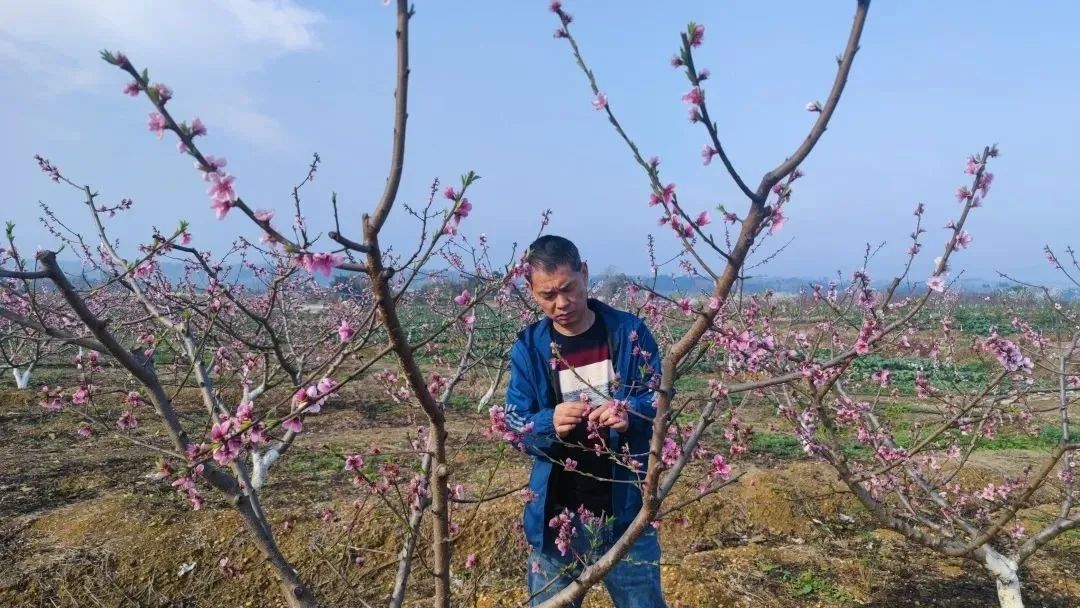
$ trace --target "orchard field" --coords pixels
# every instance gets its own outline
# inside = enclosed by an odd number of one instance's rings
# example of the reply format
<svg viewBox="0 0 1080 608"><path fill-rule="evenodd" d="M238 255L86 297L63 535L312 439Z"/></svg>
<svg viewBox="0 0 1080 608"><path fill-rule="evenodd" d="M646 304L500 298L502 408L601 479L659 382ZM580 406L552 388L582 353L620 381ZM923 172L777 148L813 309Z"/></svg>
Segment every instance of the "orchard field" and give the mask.
<svg viewBox="0 0 1080 608"><path fill-rule="evenodd" d="M2 561L7 564L0 586L4 606L122 606L283 605L258 553L246 539L227 503L212 498L197 512L165 481L154 479L154 459L145 449L112 432L74 440L81 416L43 409L38 392L6 386L3 392L2 501ZM680 512L661 526L663 582L672 606L987 606L995 601L994 586L961 558L942 558L877 525L828 467L808 456L770 400L750 394L738 410L753 431L737 482ZM381 385L361 381L336 396L305 422L304 437L280 462L280 476L263 487L264 501L284 550L331 606L381 605L392 589L400 529L393 510L350 483L344 457L358 446L378 446L387 452L407 450L424 418L415 406L395 402ZM515 606L526 597L522 581L526 552L516 528L523 507L517 492L527 480L528 458L483 435L491 421L475 407L489 386L478 378L464 381L449 403L451 463L463 490L459 513L463 531L455 543L452 585L463 606ZM953 347L935 358L924 357L927 331L916 334L912 350L861 358L856 377L866 381L875 370L890 369L899 394L876 403L877 411L893 425L900 445L911 445L908 429L936 415L935 402L915 397L914 370L926 370L934 382L954 395L976 391L989 380L997 363L965 344L982 339L1018 294L992 294L992 303L970 296L948 313L958 327ZM1053 396L1043 388L1027 404L1039 413L1025 431L1008 431L983 441L963 474L974 485L1019 474L1048 454L1062 439ZM1066 606L1080 604L1080 533L1064 533L1024 567L1025 592L1034 606ZM1033 528L1053 517L1061 488L1045 488L1018 513L1018 520ZM706 396L711 375L703 366L682 378L676 386L685 395ZM77 371L59 360L36 371L36 382L56 384ZM202 405L190 390L178 400L183 415L197 421ZM141 423L136 436L150 444L163 438L161 424ZM428 605L432 589L419 580L410 593L416 605ZM118 409L119 395L102 397L95 410ZM594 590L585 606L609 606L605 593ZM1055 321L1029 299L1026 304L1050 326ZM424 370L447 373L448 369L427 358ZM856 454L866 448L850 437L843 446ZM476 555L477 566L465 568L466 555ZM927 315L925 325L940 323L940 315ZM508 494L476 504L472 498ZM121 385L122 375L104 372Z"/></svg>
<svg viewBox="0 0 1080 608"><path fill-rule="evenodd" d="M278 176L215 156L229 130L203 121L182 89L172 90L134 52L100 51L118 101L144 108L149 137L123 145L180 159L190 173L156 180L206 184L206 200L176 209L100 189L79 162L35 154L44 190L29 222L22 207L12 210L0 249L0 598L3 606L431 606L527 606L527 552L521 510L538 508L533 462L577 474L536 370L578 373L546 339L518 340L520 330L593 297L637 316L608 332L619 366L604 389L580 393L574 407L603 416L588 429L596 455L610 461L615 482L633 485L612 542L579 552L571 541L600 524L587 510L544 515L551 541L569 561L566 586L533 603L543 608L608 605L600 584L642 536L659 529L664 590L671 606L1080 606L1080 490L1076 480L1080 389L1080 263L1073 250L1013 237L995 243L982 217L997 201L994 172L1009 150L982 144L955 160L955 185L903 204L908 224L870 244L860 228L838 236L831 227L798 234L822 245L841 236L864 254L791 289L765 290L757 281L788 249L799 191L810 179L838 185L851 176L846 167L808 177L803 165L844 114L864 50L871 0L857 0L824 95L795 109L808 125L756 180L740 169L722 140L734 120L715 99L731 92L703 64L718 59L700 22L671 35L682 127L695 134L694 164L719 173L725 191L677 186L687 167L646 154L656 134L618 113L585 32L559 0L548 5L558 56L582 86L579 102L600 121L641 181L639 206L622 205L582 249L613 250L621 219L645 213L648 229L633 235L643 247L624 263L637 274L590 273L587 263L542 264L527 243L556 231L551 209L488 199L487 181L464 165L458 178L415 182L406 161L431 143L409 129L411 80L411 25L418 8L399 0L377 13L394 57L382 73L394 90L386 178L349 197L316 181L325 159L307 154L286 189ZM1048 261L1054 281L1004 274L987 290L965 286L965 265L995 247ZM531 279L556 270L570 278L553 296L536 289ZM500 234L473 229L489 213ZM257 5L271 11L293 8L288 2ZM276 197L249 184L272 182ZM604 67L618 58L597 52Z"/></svg>

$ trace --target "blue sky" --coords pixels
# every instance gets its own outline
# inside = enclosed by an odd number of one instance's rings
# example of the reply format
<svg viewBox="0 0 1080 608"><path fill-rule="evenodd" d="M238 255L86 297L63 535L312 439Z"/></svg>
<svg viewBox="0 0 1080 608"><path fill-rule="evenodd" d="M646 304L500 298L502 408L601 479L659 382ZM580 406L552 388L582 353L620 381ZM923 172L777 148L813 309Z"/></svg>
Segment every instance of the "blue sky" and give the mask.
<svg viewBox="0 0 1080 608"><path fill-rule="evenodd" d="M192 222L196 245L219 249L251 228L239 216L215 221L201 179L171 141L159 142L145 128L149 102L122 96L123 75L96 58L98 48L122 50L175 90L170 107L181 119L199 115L211 130L202 150L228 159L239 192L252 206L277 209L280 225L289 217L290 193L315 151L324 161L316 181L305 192L307 215L313 228L329 230L329 192L336 191L347 227L376 204L388 166L393 82L393 11L376 0L325 3L245 0L166 2L43 0L31 3L0 0L1 177L7 186L0 218L16 220L23 250L54 245L36 223L38 199L50 203L76 226L87 219L73 191L55 185L37 171L32 154L44 154L76 181L93 184L108 202L131 196L137 208L114 223L126 244L147 237L151 224L170 228L181 218ZM1067 1L1018 4L1004 1L894 2L874 2L847 90L829 130L805 164L783 231L760 251L759 258L791 239L786 250L759 273L775 276L817 276L856 268L866 242L888 242L870 273L881 279L901 266L916 202L926 202L929 232L913 278L925 279L948 234L940 228L960 211L951 193L968 178L962 172L966 155L996 141L1002 150L991 195L968 223L975 243L953 260L968 276L991 277L999 270L1044 281L1053 278L1041 247L1080 244L1075 232L1080 214L1072 198L1073 144L1080 132L1080 37L1074 36L1080 5ZM532 239L542 210L553 209L551 231L575 239L595 270L646 271L645 234L655 233L662 251L675 251L673 236L657 228L646 179L599 111L564 42L551 38L557 22L544 1L417 1L413 24L411 114L402 201L421 205L433 177L451 180L471 169L483 176L470 198L475 209L464 225L467 234L486 233L501 254ZM688 122L681 96L688 84L668 63L688 20L706 24L705 43L695 57L712 72L706 95L729 154L750 184L796 149L815 118L802 107L827 95L855 8L852 2L566 1L574 31L615 111L645 154L662 157L663 180L677 182L683 206L694 212L724 204L740 211L746 205L719 163L701 166L705 130ZM396 212L383 243L413 244L417 226Z"/></svg>

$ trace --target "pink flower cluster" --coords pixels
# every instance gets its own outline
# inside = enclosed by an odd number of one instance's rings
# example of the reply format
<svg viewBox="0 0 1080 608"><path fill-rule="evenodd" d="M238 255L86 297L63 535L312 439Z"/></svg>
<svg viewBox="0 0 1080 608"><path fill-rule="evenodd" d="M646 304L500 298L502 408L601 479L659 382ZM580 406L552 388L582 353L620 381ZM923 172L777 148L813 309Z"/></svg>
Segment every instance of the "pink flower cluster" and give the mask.
<svg viewBox="0 0 1080 608"><path fill-rule="evenodd" d="M389 370L384 370L375 374L375 378L384 386L385 393L392 398L395 403L401 403L409 401L412 397L412 393L404 379L394 372Z"/></svg>
<svg viewBox="0 0 1080 608"><path fill-rule="evenodd" d="M753 372L761 370L776 349L775 339L773 335L769 333L759 334L752 332L751 328L741 329L726 325L713 333L711 338L715 345L723 349L728 353L728 369L731 371L743 369Z"/></svg>
<svg viewBox="0 0 1080 608"><path fill-rule="evenodd" d="M674 427L669 427L669 436L665 438L664 444L662 450L661 459L665 465L672 467L677 463L682 455L682 447L670 436L674 431Z"/></svg>
<svg viewBox="0 0 1080 608"><path fill-rule="evenodd" d="M436 399L439 395L447 386L450 380L437 373L433 373L431 380L427 385L427 389L430 395Z"/></svg>
<svg viewBox="0 0 1080 608"><path fill-rule="evenodd" d="M524 451L525 445L524 437L533 431L533 423L527 423L520 431L515 431L507 422L505 409L500 406L493 406L489 411L489 418L490 424L484 431L484 436L490 438L499 437L509 442L518 450Z"/></svg>
<svg viewBox="0 0 1080 608"><path fill-rule="evenodd" d="M233 189L234 178L221 170L226 164L225 160L207 156L204 163L196 160L196 168L204 173L204 179L213 182L208 192L211 198L211 207L215 212L219 220L224 219L237 197ZM184 137L192 138L207 135L206 125L196 116L189 127L185 122L181 124L177 133L180 138L176 146L180 153L192 153ZM147 129L157 135L159 139L163 137L166 130L170 130L169 119L161 112L155 111L148 114ZM146 89L148 95L161 110L173 96L171 89L162 83L155 83ZM126 84L122 93L134 97L138 96L143 87L137 80ZM130 64L122 54L117 54L114 64L126 69Z"/></svg>
<svg viewBox="0 0 1080 608"><path fill-rule="evenodd" d="M998 484L990 483L974 494L976 497L988 502L1001 501L1007 500L1012 493L1023 485L1021 482L1006 478L1002 484Z"/></svg>
<svg viewBox="0 0 1080 608"><path fill-rule="evenodd" d="M701 121L701 107L704 103L705 97L703 90L700 86L695 86L689 91L682 95L682 101L688 105L688 118L692 124Z"/></svg>
<svg viewBox="0 0 1080 608"><path fill-rule="evenodd" d="M914 383L916 389L917 397L921 399L926 399L933 393L937 391L937 389L930 385L929 381L925 376L922 371L916 371Z"/></svg>
<svg viewBox="0 0 1080 608"><path fill-rule="evenodd" d="M684 315L689 316L693 315L693 310L692 303L689 297L684 297L677 302L677 307Z"/></svg>
<svg viewBox="0 0 1080 608"><path fill-rule="evenodd" d="M355 333L355 331L347 319L343 319L338 329L339 338L342 343L349 342Z"/></svg>
<svg viewBox="0 0 1080 608"><path fill-rule="evenodd" d="M708 384L711 399L720 399L725 398L728 394L728 390L721 381L714 379L709 379Z"/></svg>
<svg viewBox="0 0 1080 608"><path fill-rule="evenodd" d="M902 461L908 457L907 451L902 448L891 447L884 445L879 445L875 453L876 457L884 463L886 464L890 464Z"/></svg>
<svg viewBox="0 0 1080 608"><path fill-rule="evenodd" d="M211 186L208 192L211 199L211 208L214 210L218 220L223 220L231 208L237 197L233 188L234 177L219 171L209 172Z"/></svg>
<svg viewBox="0 0 1080 608"><path fill-rule="evenodd" d="M1021 371L1030 372L1033 368L1033 363L1030 358L1025 356L1018 347L1012 342L999 336L995 332L982 343L981 347L983 351L994 355L1002 366L1008 371L1012 372Z"/></svg>
<svg viewBox="0 0 1080 608"><path fill-rule="evenodd" d="M454 303L461 306L468 306L472 302L472 298L468 290L464 290L458 295L453 298Z"/></svg>
<svg viewBox="0 0 1080 608"><path fill-rule="evenodd" d="M430 491L425 477L418 474L411 477L406 493L405 499L413 511L418 511L422 509L427 500L430 496Z"/></svg>
<svg viewBox="0 0 1080 608"><path fill-rule="evenodd" d="M867 316L864 320L854 345L854 349L857 354L865 354L870 352L870 342L874 337L874 333L877 328L877 321L875 317Z"/></svg>
<svg viewBox="0 0 1080 608"><path fill-rule="evenodd" d="M100 364L100 360L102 360L102 355L97 354L97 351L90 351L90 354L87 354L85 360L83 360L83 356L80 354L75 355L75 365L76 369L83 369L83 363L93 371L102 368L102 364Z"/></svg>
<svg viewBox="0 0 1080 608"><path fill-rule="evenodd" d="M297 409L304 407L304 412L313 414L321 412L321 407L326 401L330 393L339 386L336 381L328 377L324 377L315 384L299 390L293 395L294 407Z"/></svg>
<svg viewBox="0 0 1080 608"><path fill-rule="evenodd" d="M239 433L242 423L238 418L223 416L220 421L211 426L210 438L215 446L212 454L214 459L221 465L226 465L236 459L243 450L243 442Z"/></svg>
<svg viewBox="0 0 1080 608"><path fill-rule="evenodd" d="M891 371L887 369L882 369L873 373L872 376L873 381L877 383L882 387L888 387L891 383Z"/></svg>
<svg viewBox="0 0 1080 608"><path fill-rule="evenodd" d="M254 416L254 409L251 402L244 402L238 407L234 416L222 416L219 421L212 426L210 434L212 445L212 456L220 465L226 465L234 460L248 447L262 445L269 441L269 437L262 422L252 423Z"/></svg>
<svg viewBox="0 0 1080 608"><path fill-rule="evenodd" d="M42 397L39 405L45 410L51 412L58 412L62 410L63 406L64 395L59 388L51 389L46 385L41 388Z"/></svg>
<svg viewBox="0 0 1080 608"><path fill-rule="evenodd" d="M163 115L156 111L150 113L147 124L148 130L156 134L160 140L163 136L165 131L168 127L167 121Z"/></svg>
<svg viewBox="0 0 1080 608"><path fill-rule="evenodd" d="M385 494L390 488L398 483L401 477L400 467L396 463L390 462L381 462L377 467L377 478L373 484L367 481L366 477L362 475L354 476L353 483L358 486L366 482L376 494Z"/></svg>
<svg viewBox="0 0 1080 608"><path fill-rule="evenodd" d="M1047 346L1047 339L1039 332L1033 329L1030 324L1018 317L1014 317L1011 321L1011 325L1017 330L1021 332L1026 340L1035 348L1041 350ZM1060 303L1056 305L1060 310Z"/></svg>
<svg viewBox="0 0 1080 608"><path fill-rule="evenodd" d="M703 485L719 481L725 482L730 480L732 475L732 467L726 460L722 454L717 453L713 457L710 464L709 472Z"/></svg>
<svg viewBox="0 0 1080 608"><path fill-rule="evenodd" d="M76 388L73 392L71 400L74 405L86 405L92 397L95 387L93 384L83 384Z"/></svg>
<svg viewBox="0 0 1080 608"><path fill-rule="evenodd" d="M838 400L835 407L835 420L838 425L852 425L860 422L862 412L867 409L868 404L861 402L855 402L845 397Z"/></svg>
<svg viewBox="0 0 1080 608"><path fill-rule="evenodd" d="M327 277L331 275L334 268L341 264L344 260L340 255L329 253L317 253L301 252L295 256L294 262L297 266L311 273L320 273Z"/></svg>
<svg viewBox="0 0 1080 608"><path fill-rule="evenodd" d="M577 531L574 525L574 513L564 508L562 513L550 519L548 523L549 528L557 531L555 542L558 549L562 556L566 556L571 549L572 541L577 535Z"/></svg>
<svg viewBox="0 0 1080 608"><path fill-rule="evenodd" d="M58 168L53 165L46 159L39 155L35 155L34 158L38 163L40 170L45 173L55 182L59 182L62 176L61 175Z"/></svg>
<svg viewBox="0 0 1080 608"><path fill-rule="evenodd" d="M324 377L315 384L300 388L293 395L292 404L293 416L282 422L282 426L288 430L298 433L303 432L302 414L315 414L320 412L329 395L338 385L332 378Z"/></svg>
<svg viewBox="0 0 1080 608"><path fill-rule="evenodd" d="M204 504L204 500L195 485L194 479L190 476L183 476L176 479L171 485L176 488L178 492L186 497L191 503L193 510L200 510Z"/></svg>
<svg viewBox="0 0 1080 608"><path fill-rule="evenodd" d="M749 448L749 443L753 435L753 429L749 426L741 424L739 419L733 415L724 431L724 437L729 443L729 452L732 457L746 452Z"/></svg>
<svg viewBox="0 0 1080 608"><path fill-rule="evenodd" d="M156 260L147 260L136 266L132 273L134 277L145 280L151 276L158 266Z"/></svg>
<svg viewBox="0 0 1080 608"><path fill-rule="evenodd" d="M346 471L360 472L364 468L365 462L363 455L359 454L346 455L344 469Z"/></svg>
<svg viewBox="0 0 1080 608"><path fill-rule="evenodd" d="M462 193L455 192L452 187L448 187L443 195L455 203L451 211L448 219L443 229L443 234L452 236L457 234L461 221L469 215L473 207L467 198L462 197Z"/></svg>
<svg viewBox="0 0 1080 608"><path fill-rule="evenodd" d="M569 34L566 28L573 20L572 16L562 8L562 3L558 0L553 0L550 5L550 10L558 16L562 25L560 28L556 29L554 36L556 38L567 38Z"/></svg>
<svg viewBox="0 0 1080 608"><path fill-rule="evenodd" d="M689 38L689 45L692 47L698 47L702 44L704 35L704 26L700 24L690 23L688 29L690 33Z"/></svg>
<svg viewBox="0 0 1080 608"><path fill-rule="evenodd" d="M124 410L118 418L116 422L116 427L120 430L130 430L138 427L138 422L134 414L131 410Z"/></svg>

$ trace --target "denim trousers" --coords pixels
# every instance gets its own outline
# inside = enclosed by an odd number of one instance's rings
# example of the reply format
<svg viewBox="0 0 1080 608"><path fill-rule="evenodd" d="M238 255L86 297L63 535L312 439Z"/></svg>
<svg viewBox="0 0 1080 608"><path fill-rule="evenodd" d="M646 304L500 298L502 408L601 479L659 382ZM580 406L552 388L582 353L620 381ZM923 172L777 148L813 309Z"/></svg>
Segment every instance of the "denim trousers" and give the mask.
<svg viewBox="0 0 1080 608"><path fill-rule="evenodd" d="M553 542L545 542L544 551L533 550L529 556L527 580L531 606L537 606L569 585L585 566L593 562L607 551L618 537L608 524L586 526L575 520L574 528L575 532L566 555L562 555ZM656 530L650 526L645 533L638 539L624 558L614 566L602 580L615 608L667 608L662 594L659 564L660 550ZM581 607L581 600L569 605L575 608Z"/></svg>

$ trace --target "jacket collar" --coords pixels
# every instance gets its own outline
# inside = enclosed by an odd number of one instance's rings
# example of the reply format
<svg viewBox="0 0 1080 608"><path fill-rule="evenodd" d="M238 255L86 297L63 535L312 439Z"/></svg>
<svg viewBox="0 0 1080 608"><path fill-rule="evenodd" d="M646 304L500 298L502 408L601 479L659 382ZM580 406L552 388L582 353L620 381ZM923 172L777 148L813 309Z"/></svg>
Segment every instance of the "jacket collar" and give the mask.
<svg viewBox="0 0 1080 608"><path fill-rule="evenodd" d="M534 341L533 347L549 358L551 356L550 345L554 333L553 322L550 318L545 317L535 324L532 334ZM609 333L618 323L616 316L617 310L605 303L595 298L588 298L587 306L602 319Z"/></svg>

